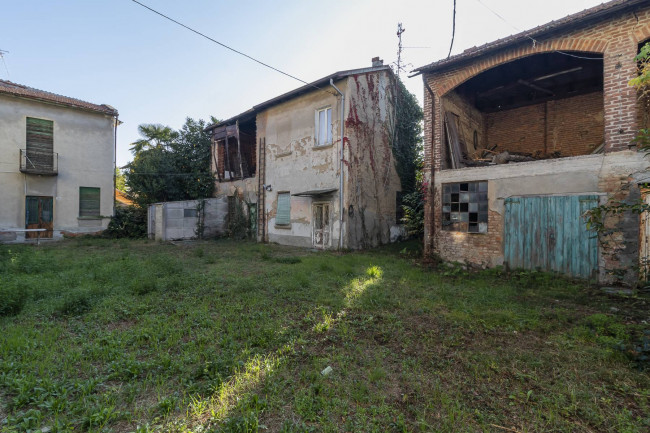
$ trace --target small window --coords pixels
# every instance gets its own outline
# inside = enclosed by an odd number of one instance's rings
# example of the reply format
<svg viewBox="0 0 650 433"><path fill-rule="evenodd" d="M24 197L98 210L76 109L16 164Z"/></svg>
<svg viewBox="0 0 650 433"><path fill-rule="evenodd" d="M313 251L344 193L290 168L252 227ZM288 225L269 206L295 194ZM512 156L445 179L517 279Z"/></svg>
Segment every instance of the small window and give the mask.
<svg viewBox="0 0 650 433"><path fill-rule="evenodd" d="M100 217L100 188L88 187L80 187L79 194L79 217Z"/></svg>
<svg viewBox="0 0 650 433"><path fill-rule="evenodd" d="M193 208L185 208L184 211L184 217L187 218L195 218L198 216L198 212L197 209Z"/></svg>
<svg viewBox="0 0 650 433"><path fill-rule="evenodd" d="M316 146L322 146L332 144L332 133L331 108L325 108L316 111Z"/></svg>
<svg viewBox="0 0 650 433"><path fill-rule="evenodd" d="M278 193L277 204L277 210L275 222L276 225L290 225L290 193L286 192Z"/></svg>
<svg viewBox="0 0 650 433"><path fill-rule="evenodd" d="M481 182L470 182L447 184L443 184L442 217L443 230L460 232L479 233L487 233L488 215L488 184L485 180Z"/></svg>

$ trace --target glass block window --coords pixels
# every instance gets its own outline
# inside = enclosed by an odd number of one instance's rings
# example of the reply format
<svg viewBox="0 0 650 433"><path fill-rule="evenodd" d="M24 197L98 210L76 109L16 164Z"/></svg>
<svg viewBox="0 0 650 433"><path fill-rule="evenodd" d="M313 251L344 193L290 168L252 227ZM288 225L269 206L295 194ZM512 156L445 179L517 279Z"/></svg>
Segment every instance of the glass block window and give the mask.
<svg viewBox="0 0 650 433"><path fill-rule="evenodd" d="M462 232L477 233L487 233L488 213L487 181L482 181L478 182L471 182L447 184L443 184L442 219L443 230Z"/></svg>

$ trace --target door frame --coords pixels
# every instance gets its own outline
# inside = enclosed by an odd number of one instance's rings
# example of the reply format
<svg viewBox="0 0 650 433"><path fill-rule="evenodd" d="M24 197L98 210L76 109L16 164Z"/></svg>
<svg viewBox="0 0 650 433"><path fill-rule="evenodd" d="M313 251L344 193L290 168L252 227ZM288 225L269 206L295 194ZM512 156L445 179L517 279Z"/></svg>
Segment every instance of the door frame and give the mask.
<svg viewBox="0 0 650 433"><path fill-rule="evenodd" d="M331 245L332 235L332 228L331 201L319 201L317 202L313 202L311 208L312 219L311 223L312 239L312 245L316 248L320 248L325 249ZM324 241L321 245L316 243L316 239L317 229L315 225L316 221L315 218L315 209L320 206L327 207L328 222L327 229L329 233L327 245ZM324 234L325 230L321 229ZM324 236L321 237L324 239Z"/></svg>
<svg viewBox="0 0 650 433"><path fill-rule="evenodd" d="M47 231L38 233L28 232L24 235L27 239L36 238L46 238L48 239L53 238L54 206L54 196L25 195L25 229L34 228L43 228ZM35 224L29 224L28 205L28 200L34 198L38 199L38 222ZM43 211L43 201L49 199L50 202L51 216L51 221L43 223L42 213ZM37 225L37 227L28 227L31 226Z"/></svg>

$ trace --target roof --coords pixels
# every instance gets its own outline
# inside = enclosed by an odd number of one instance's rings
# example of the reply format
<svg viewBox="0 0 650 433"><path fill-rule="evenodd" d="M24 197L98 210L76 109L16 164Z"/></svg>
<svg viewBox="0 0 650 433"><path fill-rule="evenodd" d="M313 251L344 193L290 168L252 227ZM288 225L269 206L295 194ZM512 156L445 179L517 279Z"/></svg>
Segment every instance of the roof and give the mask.
<svg viewBox="0 0 650 433"><path fill-rule="evenodd" d="M326 89L322 86L329 86L330 79L336 81L347 77L353 75L382 71L386 70L392 72L390 66L386 65L371 67L349 70L339 71L324 77L293 90L261 103L248 110L230 118L208 126L204 130L208 131L216 127L233 123L238 120L243 121L254 118L258 112L296 97L308 92L321 88L329 91L329 88Z"/></svg>
<svg viewBox="0 0 650 433"><path fill-rule="evenodd" d="M539 37L573 27L577 24L583 24L587 22L609 16L622 11L636 8L642 5L650 5L650 0L613 0L565 17L507 37L476 47L469 48L461 53L429 64L418 68L412 71L414 76L427 72L431 72L449 67L449 66L458 64L480 55L488 54L499 49L525 41L531 38Z"/></svg>
<svg viewBox="0 0 650 433"><path fill-rule="evenodd" d="M36 100L43 102L56 104L74 108L93 111L114 116L118 116L118 111L109 105L104 104L99 105L73 98L41 90L4 80L0 80L0 94L5 94L18 97Z"/></svg>
<svg viewBox="0 0 650 433"><path fill-rule="evenodd" d="M115 199L118 203L119 204L125 206L130 206L134 204L134 202L127 197L126 194L118 189L115 189Z"/></svg>

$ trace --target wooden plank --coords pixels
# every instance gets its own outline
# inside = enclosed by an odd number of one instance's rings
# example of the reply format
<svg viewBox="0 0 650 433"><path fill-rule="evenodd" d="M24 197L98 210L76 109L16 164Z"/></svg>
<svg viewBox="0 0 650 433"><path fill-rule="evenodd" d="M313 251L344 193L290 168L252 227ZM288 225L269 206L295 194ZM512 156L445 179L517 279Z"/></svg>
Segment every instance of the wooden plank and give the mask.
<svg viewBox="0 0 650 433"><path fill-rule="evenodd" d="M244 177L243 169L242 165L241 146L239 132L239 124L237 120L236 123L236 133L237 147L239 166L239 178L243 179Z"/></svg>

